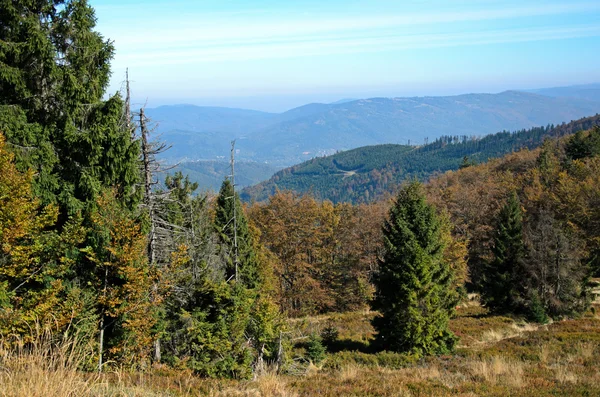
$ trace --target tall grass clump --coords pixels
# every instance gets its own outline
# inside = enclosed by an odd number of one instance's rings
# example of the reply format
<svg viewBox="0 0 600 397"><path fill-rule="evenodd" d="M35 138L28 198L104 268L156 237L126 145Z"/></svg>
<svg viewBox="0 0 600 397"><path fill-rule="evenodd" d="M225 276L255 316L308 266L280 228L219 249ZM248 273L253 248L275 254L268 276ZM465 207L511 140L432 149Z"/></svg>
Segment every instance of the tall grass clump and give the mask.
<svg viewBox="0 0 600 397"><path fill-rule="evenodd" d="M90 394L94 386L99 380L98 375L85 376L77 370L85 364L93 354L91 348L76 337L55 336L48 328L38 326L32 330L32 337L26 342L19 338L0 337L0 396L23 397L81 396Z"/></svg>

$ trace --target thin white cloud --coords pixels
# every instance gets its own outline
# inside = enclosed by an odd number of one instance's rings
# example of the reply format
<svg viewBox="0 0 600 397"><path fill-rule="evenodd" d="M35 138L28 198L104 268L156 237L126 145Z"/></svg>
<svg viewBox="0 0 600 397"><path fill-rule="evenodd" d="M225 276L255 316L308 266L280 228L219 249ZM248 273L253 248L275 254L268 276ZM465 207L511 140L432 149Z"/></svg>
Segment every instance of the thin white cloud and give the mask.
<svg viewBox="0 0 600 397"><path fill-rule="evenodd" d="M432 11L394 15L359 15L343 17L320 15L310 15L288 16L264 18L259 15L255 17L246 15L242 18L235 15L209 15L199 14L183 15L174 20L157 18L146 22L139 21L135 24L106 25L106 36L115 39L119 48L130 49L161 46L174 47L185 47L201 42L206 45L225 45L239 44L244 42L251 43L262 40L275 41L293 40L297 38L301 40L307 36L337 35L363 31L405 28L418 25L432 25L452 23L481 21L567 14L596 11L600 10L600 2L576 2L569 4L539 4L532 6L526 6L454 12L438 12Z"/></svg>
<svg viewBox="0 0 600 397"><path fill-rule="evenodd" d="M425 34L373 35L366 37L339 37L332 39L308 40L243 44L224 46L206 46L200 43L195 48L131 52L117 58L117 66L128 66L194 64L208 62L237 61L317 56L336 54L346 54L417 49L482 45L590 37L600 36L600 25L587 26L549 27L453 33L449 34Z"/></svg>

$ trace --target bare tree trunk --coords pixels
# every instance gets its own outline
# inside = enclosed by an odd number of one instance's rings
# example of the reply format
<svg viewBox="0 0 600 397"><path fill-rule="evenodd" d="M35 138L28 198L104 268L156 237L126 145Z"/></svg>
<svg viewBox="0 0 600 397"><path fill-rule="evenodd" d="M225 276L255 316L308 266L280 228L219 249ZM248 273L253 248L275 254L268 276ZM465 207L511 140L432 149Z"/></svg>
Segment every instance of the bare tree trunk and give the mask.
<svg viewBox="0 0 600 397"><path fill-rule="evenodd" d="M557 245L555 262L556 282L555 290L554 292L555 298L559 298L558 297L561 291L561 271L560 267L561 263L560 264L561 256L561 249L560 240L557 236L556 241L556 247Z"/></svg>
<svg viewBox="0 0 600 397"><path fill-rule="evenodd" d="M143 107L140 110L140 129L142 144L142 156L145 192L144 203L148 210L150 221L150 227L147 251L150 268L156 264L156 221L154 204L152 196L152 186L153 182L152 178L151 161L151 149L148 140L148 130L146 124L146 120ZM160 337L154 341L154 362L160 362L161 358L161 350ZM153 285L153 289L157 290L157 285Z"/></svg>
<svg viewBox="0 0 600 397"><path fill-rule="evenodd" d="M126 69L126 90L125 111L125 115L126 119L125 124L127 129L130 133L132 137L132 139L135 139L135 131L132 127L131 103L130 92L130 86L129 82L128 69Z"/></svg>
<svg viewBox="0 0 600 397"><path fill-rule="evenodd" d="M158 338L155 340L154 347L154 358L155 362L160 363L161 359L161 345L160 338Z"/></svg>
<svg viewBox="0 0 600 397"><path fill-rule="evenodd" d="M98 372L102 372L103 358L103 352L104 332L104 312L101 316L100 326L99 347L98 371Z"/></svg>
<svg viewBox="0 0 600 397"><path fill-rule="evenodd" d="M283 335L282 331L280 331L279 336L278 346L278 350L276 364L276 372L279 372L282 366L283 362L283 350L282 339Z"/></svg>
<svg viewBox="0 0 600 397"><path fill-rule="evenodd" d="M233 205L233 218L234 240L234 250L235 278L236 282L239 282L239 262L238 253L237 230L237 220L236 207L235 184L235 172L234 174L235 158L234 154L235 152L235 140L231 142L231 180L233 195L232 199Z"/></svg>
<svg viewBox="0 0 600 397"><path fill-rule="evenodd" d="M155 262L155 252L156 236L154 212L151 187L153 183L152 178L150 149L147 137L148 133L146 125L146 120L143 107L140 111L140 127L142 142L142 155L145 191L144 203L148 208L150 219L150 229L148 247L148 256L151 267Z"/></svg>

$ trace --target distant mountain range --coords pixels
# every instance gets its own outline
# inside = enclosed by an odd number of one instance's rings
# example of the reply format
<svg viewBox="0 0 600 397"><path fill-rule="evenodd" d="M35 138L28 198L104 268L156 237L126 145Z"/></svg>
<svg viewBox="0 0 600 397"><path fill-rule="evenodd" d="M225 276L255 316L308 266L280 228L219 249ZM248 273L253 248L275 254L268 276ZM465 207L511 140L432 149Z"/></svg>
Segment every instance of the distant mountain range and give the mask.
<svg viewBox="0 0 600 397"><path fill-rule="evenodd" d="M391 144L362 147L330 156L313 159L278 172L270 179L243 190L242 198L247 201L263 201L278 190L290 190L300 193L310 192L319 199L355 203L368 202L379 198L386 194L393 194L401 183L408 178L428 179L432 175L472 164L486 161L523 148L533 149L539 146L545 138L562 136L600 124L600 114L557 126L540 127L514 132L503 132L492 134L480 139L473 139L467 136L443 136L428 144L417 147Z"/></svg>
<svg viewBox="0 0 600 397"><path fill-rule="evenodd" d="M562 87L548 88L532 90L527 90L530 92L541 95L553 97L576 98L587 99L591 101L600 102L600 82L595 84L591 84Z"/></svg>
<svg viewBox="0 0 600 397"><path fill-rule="evenodd" d="M473 94L439 97L348 99L329 104L309 104L278 114L250 110L186 105L163 106L146 110L146 114L158 123L157 131L173 148L162 156L169 161L228 160L230 141L236 139L237 159L265 163L281 168L312 158L367 145L390 143L405 144L421 144L444 135L467 135L482 136L502 130L514 130L552 123L559 123L595 114L600 110L600 84L581 86L543 89L530 92L508 91L497 94Z"/></svg>

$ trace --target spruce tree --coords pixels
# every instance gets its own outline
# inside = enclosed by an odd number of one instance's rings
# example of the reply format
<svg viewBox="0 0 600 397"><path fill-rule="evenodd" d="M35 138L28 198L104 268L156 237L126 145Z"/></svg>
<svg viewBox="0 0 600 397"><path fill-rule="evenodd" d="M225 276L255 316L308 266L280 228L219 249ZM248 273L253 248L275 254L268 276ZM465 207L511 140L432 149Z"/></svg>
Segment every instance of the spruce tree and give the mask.
<svg viewBox="0 0 600 397"><path fill-rule="evenodd" d="M95 286L96 307L99 314L99 362L98 367L101 371L107 351L111 359L123 362L132 362L141 361L148 357L151 347L153 327L156 321L153 305L157 305L156 290L153 286L154 270L150 269L146 252L146 237L142 232L140 224L132 218L130 212L116 200L114 192L107 192L98 198L98 205L91 215L92 225L91 235L95 238L94 245L83 249L89 262L95 266L94 273L90 275L90 283Z"/></svg>
<svg viewBox="0 0 600 397"><path fill-rule="evenodd" d="M425 201L421 184L415 181L401 189L383 227L385 253L379 264L379 270L374 278L376 294L372 307L380 312L380 316L374 318L373 325L377 333L376 343L383 349L400 352L408 352L418 355L438 354L448 352L453 348L456 338L448 328L448 323L457 299L456 291L453 287L453 276L450 265L443 260L444 242L442 225L434 208Z"/></svg>
<svg viewBox="0 0 600 397"><path fill-rule="evenodd" d="M34 191L44 204L59 203L62 223L71 215L83 210L89 211L103 188L118 186L121 197L135 201L134 187L138 177L137 167L138 147L123 124L123 100L116 94L104 102L103 98L110 78L110 61L114 52L113 45L94 30L96 20L93 8L84 0L44 0L33 2L17 0L1 2L0 12L0 129L6 132L8 146L14 150L19 170L35 169Z"/></svg>
<svg viewBox="0 0 600 397"><path fill-rule="evenodd" d="M187 228L191 228L191 216L190 212L196 209L197 203L202 204L206 198L202 196L193 196L194 192L198 189L199 185L195 182L191 182L188 175L184 176L181 171L177 171L173 176L167 175L165 179L165 183L168 193L169 200L165 200L165 218L172 224Z"/></svg>
<svg viewBox="0 0 600 397"><path fill-rule="evenodd" d="M231 279L236 277L236 267L235 240L237 240L237 255L239 279L243 284L249 288L254 288L259 284L258 266L255 254L252 245L252 237L250 233L247 219L244 214L238 194L234 193L234 189L230 181L227 178L222 184L216 204L215 225L223 249L223 253L225 260L225 275L227 280Z"/></svg>
<svg viewBox="0 0 600 397"><path fill-rule="evenodd" d="M249 378L252 372L253 351L248 341L247 329L251 321L250 316L255 294L238 283L229 284L221 280L212 280L210 272L202 271L197 276L189 272L181 273L177 285L187 287L180 299L167 299L167 340L165 344L165 360L174 363L184 363L198 375L214 377Z"/></svg>
<svg viewBox="0 0 600 397"><path fill-rule="evenodd" d="M512 312L519 311L522 307L523 302L521 288L522 284L518 279L524 275L523 266L525 250L523 239L523 230L521 206L517 194L513 192L506 203L501 209L497 219L497 224L491 248L494 258L486 265L482 276L481 289L481 297L484 304L493 311L500 312Z"/></svg>

